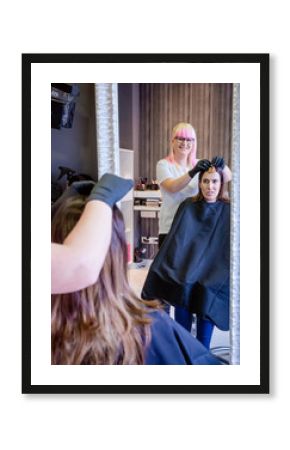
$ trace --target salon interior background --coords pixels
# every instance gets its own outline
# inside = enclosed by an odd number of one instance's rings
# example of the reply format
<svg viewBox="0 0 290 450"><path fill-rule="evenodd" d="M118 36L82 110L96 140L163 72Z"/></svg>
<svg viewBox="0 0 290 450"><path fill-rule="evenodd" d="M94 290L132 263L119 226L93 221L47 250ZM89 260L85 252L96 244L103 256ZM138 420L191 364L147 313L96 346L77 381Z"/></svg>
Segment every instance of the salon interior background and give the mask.
<svg viewBox="0 0 290 450"><path fill-rule="evenodd" d="M149 182L156 177L155 169L157 161L165 156L168 150L173 126L180 121L191 123L195 127L197 134L197 157L211 159L212 156L219 155L223 156L228 165L231 166L231 133L232 111L232 84L118 84L119 127L120 147L134 150L134 177L136 181L141 177L147 177ZM80 84L80 94L77 99L72 128L52 129L51 143L52 151L52 181L56 181L59 174L58 166L66 166L97 179L97 156L96 141L94 84ZM145 232L149 235L157 235L157 221L147 220ZM138 232L134 237L138 240ZM60 182L65 183L64 179Z"/></svg>

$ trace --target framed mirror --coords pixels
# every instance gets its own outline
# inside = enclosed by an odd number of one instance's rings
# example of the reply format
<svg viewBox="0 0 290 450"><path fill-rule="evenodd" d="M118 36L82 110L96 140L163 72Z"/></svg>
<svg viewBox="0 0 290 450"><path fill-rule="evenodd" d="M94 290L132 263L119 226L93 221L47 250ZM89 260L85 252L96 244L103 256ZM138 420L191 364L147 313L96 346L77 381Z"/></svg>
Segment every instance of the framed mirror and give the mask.
<svg viewBox="0 0 290 450"><path fill-rule="evenodd" d="M23 216L23 363L22 384L24 393L265 393L269 391L269 229L269 134L269 55L263 54L123 54L83 55L23 54L23 61ZM108 149L103 161L112 161L111 153L115 148L134 152L133 162L135 188L145 177L151 188L156 180L155 168L157 161L165 157L172 139L171 130L177 122L192 123L197 131L198 159L211 159L222 155L232 170L230 234L230 330L225 343L216 347L229 347L229 363L222 366L202 364L118 365L57 365L51 364L50 232L51 176L51 158L52 152L64 163L72 160L73 144L77 142L78 152L74 157L77 173L84 169L93 179L98 178L102 162L98 157L102 144L96 125L96 91L105 80L110 92L118 96L118 117L111 107L107 108L114 116L118 132L103 138ZM73 138L74 128L65 129L65 141L58 140L59 150L53 147L49 116L51 112L51 82L74 80L86 97L86 101L77 103L73 123L79 117L82 140ZM156 246L158 213L152 226L152 217L144 217L147 228L143 229L136 216L143 212L135 207L131 198L135 223L133 240L130 248L132 264L139 244L135 239L140 238L140 246L146 248L146 255L139 254L139 258L153 260L157 254L156 250L151 254L149 249ZM109 164L110 171L120 175L120 160L117 156L115 164ZM159 198L152 195L154 207ZM70 139L71 145L64 147L66 139ZM89 160L86 156L90 152L89 148L94 148ZM112 116L107 117L108 123L112 124Z"/></svg>

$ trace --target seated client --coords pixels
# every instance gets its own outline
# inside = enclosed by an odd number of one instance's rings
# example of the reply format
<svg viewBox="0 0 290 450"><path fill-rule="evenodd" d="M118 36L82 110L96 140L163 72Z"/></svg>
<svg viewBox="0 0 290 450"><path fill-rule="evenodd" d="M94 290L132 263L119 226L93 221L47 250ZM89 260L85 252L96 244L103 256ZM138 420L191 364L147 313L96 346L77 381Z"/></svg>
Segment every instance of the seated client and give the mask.
<svg viewBox="0 0 290 450"><path fill-rule="evenodd" d="M209 349L214 325L223 330L229 330L229 274L230 252L230 205L227 199L222 196L224 162L222 158L216 157L209 163L210 167L199 172L199 191L197 196L188 198L179 206L170 230L152 264L143 288L142 299L159 299L175 306L175 319L190 332L191 330L194 312L197 316L197 338Z"/></svg>

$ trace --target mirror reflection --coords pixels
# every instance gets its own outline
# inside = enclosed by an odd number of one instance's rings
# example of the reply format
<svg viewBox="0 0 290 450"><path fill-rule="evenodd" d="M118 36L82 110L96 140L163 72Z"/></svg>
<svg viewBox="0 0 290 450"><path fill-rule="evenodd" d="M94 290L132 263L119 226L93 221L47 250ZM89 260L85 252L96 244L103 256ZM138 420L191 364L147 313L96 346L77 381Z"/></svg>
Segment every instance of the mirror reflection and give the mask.
<svg viewBox="0 0 290 450"><path fill-rule="evenodd" d="M102 201L100 188L92 187L96 181L102 182L102 175L107 171L134 181L133 189L124 189L122 198L104 199L114 209L117 202L124 218L124 244L130 286L137 297L143 299L153 318L150 330L149 350L132 353L140 356L130 359L125 351L119 355L114 351L107 362L100 357L100 352L93 355L93 343L84 360L70 360L69 364L197 364L198 352L190 356L191 350L184 350L180 360L173 355L181 346L171 339L176 332L184 348L190 348L196 342L196 349L208 348L207 358L201 364L228 364L230 359L229 316L230 249L230 224L232 116L233 84L117 84L118 125L119 142L110 138L114 131L105 137L98 127L95 84L52 85L52 199L53 209L76 182L86 182L86 197L96 188L95 200ZM132 349L139 333L146 335L146 326L137 331L135 318L129 322L132 329ZM156 359L156 352L165 338L168 344L161 357ZM111 191L111 182L121 194L122 188L115 179L103 184ZM53 314L60 314L58 308L62 301L59 296L53 302ZM127 346L121 337L124 332L119 328L120 338L115 345ZM94 322L99 323L101 311L94 311ZM128 305L133 300L129 291L124 296ZM106 158L108 170L104 169L102 158ZM108 339L107 333L103 330L103 339ZM99 289L100 278L94 288ZM140 318L145 314L141 307ZM56 289L55 294L64 295ZM106 329L114 327L112 322ZM64 363L57 359L54 363ZM114 270L119 272L118 264ZM108 247L113 251L111 242ZM110 282L106 289L110 291Z"/></svg>

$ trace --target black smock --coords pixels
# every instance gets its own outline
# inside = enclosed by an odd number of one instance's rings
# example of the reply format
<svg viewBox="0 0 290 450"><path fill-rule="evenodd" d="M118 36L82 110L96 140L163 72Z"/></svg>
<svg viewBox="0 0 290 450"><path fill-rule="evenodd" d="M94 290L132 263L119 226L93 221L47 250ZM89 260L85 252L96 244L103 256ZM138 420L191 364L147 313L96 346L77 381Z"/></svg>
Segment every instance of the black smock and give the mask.
<svg viewBox="0 0 290 450"><path fill-rule="evenodd" d="M151 341L145 353L145 365L220 365L224 363L209 352L204 346L179 324L171 319L164 311L156 311L148 315L152 319L151 330Z"/></svg>
<svg viewBox="0 0 290 450"><path fill-rule="evenodd" d="M230 203L219 201L211 204L204 201L193 202L191 198L187 198L179 207L170 230L150 268L142 292L142 299L161 299L175 306L181 306L205 319L209 319L221 330L229 330L229 275L230 253Z"/></svg>

